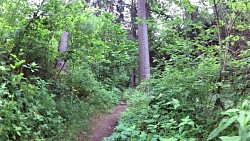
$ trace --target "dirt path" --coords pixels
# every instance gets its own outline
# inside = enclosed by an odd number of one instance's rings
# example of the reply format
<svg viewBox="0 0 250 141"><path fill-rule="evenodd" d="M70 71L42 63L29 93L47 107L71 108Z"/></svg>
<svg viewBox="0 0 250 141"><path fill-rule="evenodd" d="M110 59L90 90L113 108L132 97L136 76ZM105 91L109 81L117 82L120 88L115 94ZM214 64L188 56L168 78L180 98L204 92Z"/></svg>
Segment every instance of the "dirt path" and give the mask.
<svg viewBox="0 0 250 141"><path fill-rule="evenodd" d="M112 113L105 115L99 116L101 115L96 115L91 119L92 121L90 132L86 134L89 134L88 138L81 135L79 136L78 141L100 141L105 137L106 137L110 136L113 132L114 127L115 129L116 123L121 113L126 109L127 105L118 105L113 111Z"/></svg>

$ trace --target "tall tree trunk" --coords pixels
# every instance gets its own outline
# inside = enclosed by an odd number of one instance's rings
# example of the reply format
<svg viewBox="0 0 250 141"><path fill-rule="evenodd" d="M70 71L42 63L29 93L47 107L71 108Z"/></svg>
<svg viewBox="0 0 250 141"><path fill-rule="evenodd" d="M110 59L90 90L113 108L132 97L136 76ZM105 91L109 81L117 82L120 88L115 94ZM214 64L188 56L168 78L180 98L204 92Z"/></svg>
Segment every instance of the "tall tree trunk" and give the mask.
<svg viewBox="0 0 250 141"><path fill-rule="evenodd" d="M129 24L131 24L130 28L130 32L132 39L136 39L137 35L136 34L137 27L135 23L136 13L137 15L136 4L136 0L132 0L130 12L131 16L131 23Z"/></svg>
<svg viewBox="0 0 250 141"><path fill-rule="evenodd" d="M124 13L123 15L124 9L124 1L122 0L118 0L117 2L116 9L116 13L117 11L116 16L116 23L124 23Z"/></svg>
<svg viewBox="0 0 250 141"><path fill-rule="evenodd" d="M216 18L217 28L218 35L218 39L220 50L220 59L221 69L219 79L218 81L222 83L224 82L225 78L226 62L222 52L223 52L223 48L221 38L221 33L220 22L219 15L218 6L217 8L218 2L217 4L215 0L213 1L214 7L214 13ZM220 106L224 111L225 109L225 107L223 102L219 97L216 99L215 106ZM222 87L220 86L218 86L218 94L221 94L222 92Z"/></svg>
<svg viewBox="0 0 250 141"><path fill-rule="evenodd" d="M146 22L146 16L147 12L146 7L146 0L138 0L137 3L137 8L139 20L138 28L138 32L139 48L139 53L138 51L139 57L139 78L140 82L141 82L146 79L149 79L150 75L150 68L149 55L148 38L148 30Z"/></svg>
<svg viewBox="0 0 250 141"><path fill-rule="evenodd" d="M134 88L132 89L136 88L136 76L135 78L136 74L135 76L136 72L135 68L133 68L131 72L131 76L130 80L131 78L130 82L131 88Z"/></svg>
<svg viewBox="0 0 250 141"><path fill-rule="evenodd" d="M137 0L132 0L130 12L131 16L131 21L130 25L131 25L130 31L130 35L133 41L134 40L137 38L136 32L137 28L135 23L136 13L137 15L136 10L136 3L135 1ZM132 89L136 88L136 70L134 66L131 71L130 82L131 88L134 88Z"/></svg>
<svg viewBox="0 0 250 141"><path fill-rule="evenodd" d="M58 48L58 52L63 53L67 50L68 43L68 39L70 35L70 33L68 32L63 32L62 34ZM58 58L56 64L56 68L59 72L59 74L62 70L66 70L66 66L67 58Z"/></svg>

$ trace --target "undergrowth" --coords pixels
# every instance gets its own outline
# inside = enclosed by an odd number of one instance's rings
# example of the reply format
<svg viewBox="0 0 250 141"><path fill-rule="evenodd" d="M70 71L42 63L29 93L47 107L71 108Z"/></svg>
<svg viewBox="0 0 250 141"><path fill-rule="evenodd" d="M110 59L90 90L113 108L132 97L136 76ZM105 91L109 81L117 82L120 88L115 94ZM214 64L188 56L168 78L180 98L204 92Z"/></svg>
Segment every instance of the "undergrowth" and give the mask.
<svg viewBox="0 0 250 141"><path fill-rule="evenodd" d="M77 140L77 135L87 131L90 123L91 116L95 113L104 112L112 107L117 104L120 96L121 91L115 88L110 89L106 88L100 83L96 80L92 72L86 67L77 67L73 73L61 78L60 83L54 82L54 85L59 84L63 86L56 86L61 89L55 91L59 92L57 102L57 108L60 114L64 120L65 126L65 130L60 140Z"/></svg>
<svg viewBox="0 0 250 141"><path fill-rule="evenodd" d="M124 112L119 120L114 133L109 137L104 139L104 141L170 141L201 141L205 140L242 141L249 140L250 115L249 114L249 97L242 95L238 97L240 102L235 106L233 102L236 97L224 97L225 94L229 95L235 90L231 87L224 86L224 93L217 93L218 85L220 85L216 81L220 69L215 60L205 59L195 67L185 68L180 68L169 66L166 67L167 69L155 79L152 78L149 82L144 83L139 86L137 90L130 90L125 93L125 97L127 98L129 105L128 109ZM219 96L222 101L224 101L224 107L229 110L225 111L216 102Z"/></svg>
<svg viewBox="0 0 250 141"><path fill-rule="evenodd" d="M16 58L15 63L9 66L4 63L0 63L0 72L1 76L0 81L0 140L6 141L15 140L21 141L30 140L77 140L78 133L87 129L91 115L96 112L103 112L108 109L117 104L120 95L120 91L116 88L108 89L106 88L94 78L93 74L87 69L80 69L74 72L74 75L70 75L70 77L61 77L60 79L47 81L35 76L25 78L23 73L16 72L15 68L20 66L24 61Z"/></svg>
<svg viewBox="0 0 250 141"><path fill-rule="evenodd" d="M0 63L0 73L2 77L0 79L0 140L6 141L15 140L21 141L28 140L44 140L45 138L48 140L57 140L63 132L63 128L64 126L63 122L64 120L59 113L56 107L57 104L54 100L55 94L50 93L48 89L49 83L37 77L24 78L23 73L19 73L15 74L15 68L22 64L24 61L20 60L16 60L15 64L9 66L4 63Z"/></svg>

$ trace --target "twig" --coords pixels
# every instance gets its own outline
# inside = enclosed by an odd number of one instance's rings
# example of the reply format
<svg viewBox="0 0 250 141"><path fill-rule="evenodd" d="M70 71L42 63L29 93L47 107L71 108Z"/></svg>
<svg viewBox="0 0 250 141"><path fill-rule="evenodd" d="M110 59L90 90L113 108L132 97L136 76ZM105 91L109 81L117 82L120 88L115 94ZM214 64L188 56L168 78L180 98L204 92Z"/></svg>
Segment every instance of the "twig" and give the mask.
<svg viewBox="0 0 250 141"><path fill-rule="evenodd" d="M57 76L59 76L62 70L66 64L66 63L68 60L67 58L64 62L64 63L60 69Z"/></svg>

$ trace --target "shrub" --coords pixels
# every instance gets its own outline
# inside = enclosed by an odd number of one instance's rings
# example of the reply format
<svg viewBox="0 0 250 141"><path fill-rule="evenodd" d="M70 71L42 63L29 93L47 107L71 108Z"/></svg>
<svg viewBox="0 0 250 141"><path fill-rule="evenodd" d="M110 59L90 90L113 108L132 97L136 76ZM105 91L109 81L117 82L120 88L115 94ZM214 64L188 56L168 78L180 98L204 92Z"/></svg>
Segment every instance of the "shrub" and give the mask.
<svg viewBox="0 0 250 141"><path fill-rule="evenodd" d="M178 115L177 113L182 110L184 111L188 111L188 109L181 105L177 99L173 99L168 102L164 103L164 102L151 105L150 102L156 97L150 97L140 92L135 92L128 98L129 107L119 120L118 125L115 129L115 133L113 133L111 137L103 139L106 140L124 141L129 140L145 140L149 141L164 140L171 140L194 139L193 137L199 132L199 128L190 117L183 114ZM158 97L160 100L161 96Z"/></svg>
<svg viewBox="0 0 250 141"><path fill-rule="evenodd" d="M114 134L105 140L114 140L118 141L123 140L145 140L149 141L154 140L204 140L207 136L213 125L217 123L217 117L213 117L214 98L211 94L215 89L216 77L219 71L219 67L216 63L216 59L203 59L196 67L184 68L180 68L172 66L167 66L165 71L158 75L156 79L153 78L149 81L144 83L139 87L141 91L145 91L148 93L140 92L128 92L132 94L127 97L130 105L127 111L122 116L116 129Z"/></svg>
<svg viewBox="0 0 250 141"><path fill-rule="evenodd" d="M101 85L101 83L96 80L93 74L88 67L83 65L77 67L71 72L66 75L61 75L61 80L53 81L52 87L54 92L58 94L56 101L57 101L57 108L61 116L64 120L65 124L65 131L61 138L65 140L77 140L77 134L80 132L87 131L87 128L90 122L90 116L97 112L104 111L108 109L117 104L121 93L118 89L114 88L108 91L105 87Z"/></svg>
<svg viewBox="0 0 250 141"><path fill-rule="evenodd" d="M0 140L43 140L41 139L55 140L58 136L63 130L62 118L60 117L56 108L56 104L53 99L54 95L49 93L47 87L48 83L38 77L24 78L22 73L13 73L14 68L19 66L24 61L20 61L20 64L16 63L14 67L9 67L2 63L0 67L1 69L1 76L0 80L1 84L0 93Z"/></svg>

